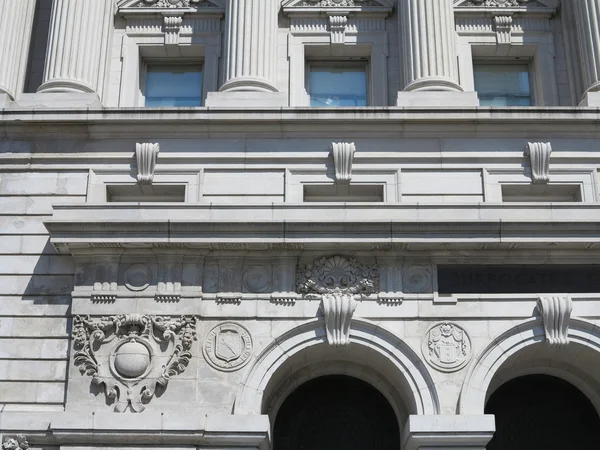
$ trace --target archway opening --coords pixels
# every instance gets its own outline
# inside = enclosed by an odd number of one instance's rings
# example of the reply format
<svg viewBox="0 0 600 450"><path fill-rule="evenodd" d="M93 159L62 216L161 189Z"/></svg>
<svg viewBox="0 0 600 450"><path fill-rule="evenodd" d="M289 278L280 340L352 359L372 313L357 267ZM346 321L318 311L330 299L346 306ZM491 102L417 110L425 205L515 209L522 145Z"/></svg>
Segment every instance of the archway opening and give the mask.
<svg viewBox="0 0 600 450"><path fill-rule="evenodd" d="M276 417L273 433L273 450L328 450L335 448L350 450L398 450L400 446L400 433L397 419L393 409L384 396L376 389L364 381L344 375L329 375L313 379L301 385L285 399Z"/></svg>
<svg viewBox="0 0 600 450"><path fill-rule="evenodd" d="M496 431L493 438L487 446L487 450L558 450L582 448L596 448L600 439L600 418L594 406L582 392L570 383L557 377L546 375L528 375L512 379L497 388L487 401L485 414L494 414L496 419Z"/></svg>

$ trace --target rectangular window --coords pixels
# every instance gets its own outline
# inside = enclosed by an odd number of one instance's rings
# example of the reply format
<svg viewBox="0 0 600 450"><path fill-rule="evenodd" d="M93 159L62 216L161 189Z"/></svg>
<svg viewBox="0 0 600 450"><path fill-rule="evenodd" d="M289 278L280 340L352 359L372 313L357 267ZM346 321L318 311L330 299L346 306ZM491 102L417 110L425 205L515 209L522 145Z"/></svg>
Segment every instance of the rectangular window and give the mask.
<svg viewBox="0 0 600 450"><path fill-rule="evenodd" d="M535 184L531 185L502 185L502 200L505 202L582 202L581 189L579 185L567 185Z"/></svg>
<svg viewBox="0 0 600 450"><path fill-rule="evenodd" d="M199 65L147 65L144 94L145 94L145 106L150 107L193 107L202 106L202 84L203 78L202 67Z"/></svg>
<svg viewBox="0 0 600 450"><path fill-rule="evenodd" d="M530 82L529 66L521 64L474 64L474 72L475 90L477 91L481 106L532 106L532 96Z"/></svg>
<svg viewBox="0 0 600 450"><path fill-rule="evenodd" d="M367 75L366 63L334 62L329 63L310 63L308 66L308 84L307 88L310 98L310 105L313 107L324 107L367 106L368 102Z"/></svg>

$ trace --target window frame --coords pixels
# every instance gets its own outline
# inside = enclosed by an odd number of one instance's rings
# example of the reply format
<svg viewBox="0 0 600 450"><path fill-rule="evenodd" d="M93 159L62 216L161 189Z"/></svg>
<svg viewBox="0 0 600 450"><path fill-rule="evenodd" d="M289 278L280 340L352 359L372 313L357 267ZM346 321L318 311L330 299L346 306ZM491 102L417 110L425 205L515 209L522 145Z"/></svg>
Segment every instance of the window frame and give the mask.
<svg viewBox="0 0 600 450"><path fill-rule="evenodd" d="M365 75L366 106L371 106L372 102L370 76L370 62L368 58L334 58L336 59L329 58L325 59L311 58L306 61L305 68L305 87L309 100L309 106L311 101L310 77L311 69L314 67L334 67L336 63L344 67L363 67Z"/></svg>
<svg viewBox="0 0 600 450"><path fill-rule="evenodd" d="M200 96L200 106L164 106L166 108L170 107L175 108L182 107L180 108L201 107L205 106L206 95L205 88L204 63L204 59L182 58L149 58L147 59L141 59L140 64L139 97L138 101L142 107L155 108L159 108L163 106L146 106L146 82L148 74L148 69L150 66L167 67L199 67L202 75L202 82Z"/></svg>
<svg viewBox="0 0 600 450"><path fill-rule="evenodd" d="M530 94L529 97L531 101L529 106L510 105L505 107L521 107L536 106L537 102L536 87L534 82L535 76L534 68L531 59L527 58L521 59L511 58L513 59L485 58L474 58L472 62L473 72L474 91L479 95L475 85L475 74L477 65L497 66L501 67L510 66L522 66L527 68ZM486 106L490 108L494 106Z"/></svg>

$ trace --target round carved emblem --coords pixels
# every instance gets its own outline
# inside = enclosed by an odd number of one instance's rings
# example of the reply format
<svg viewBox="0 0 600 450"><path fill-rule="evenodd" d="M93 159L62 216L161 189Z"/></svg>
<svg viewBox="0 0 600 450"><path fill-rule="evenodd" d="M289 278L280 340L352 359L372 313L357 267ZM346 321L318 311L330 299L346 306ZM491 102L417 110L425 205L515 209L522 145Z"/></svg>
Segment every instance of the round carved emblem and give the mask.
<svg viewBox="0 0 600 450"><path fill-rule="evenodd" d="M261 293L266 292L270 288L271 280L270 281L271 276L269 268L262 266L257 265L249 267L245 272L243 278L244 285L247 290L252 293Z"/></svg>
<svg viewBox="0 0 600 450"><path fill-rule="evenodd" d="M464 367L469 361L472 355L470 338L465 330L461 327L452 323L440 323L431 327L427 332L422 342L422 352L425 359L433 368L442 372L452 372L457 371Z"/></svg>
<svg viewBox="0 0 600 450"><path fill-rule="evenodd" d="M151 353L147 346L135 340L125 341L115 349L114 354L112 359L116 373L127 379L134 379L140 377L146 373L150 366L151 358Z"/></svg>
<svg viewBox="0 0 600 450"><path fill-rule="evenodd" d="M406 292L417 293L423 293L429 291L431 288L431 272L426 266L412 266L405 270L404 273L403 280Z"/></svg>
<svg viewBox="0 0 600 450"><path fill-rule="evenodd" d="M146 265L142 264L133 264L127 268L124 274L124 281L125 285L129 290L134 291L141 291L147 288L150 284L151 280L151 276L149 271Z"/></svg>
<svg viewBox="0 0 600 450"><path fill-rule="evenodd" d="M232 322L225 322L214 327L208 334L204 342L203 350L205 358L210 365L215 368L222 371L233 371L239 369L245 365L249 360L253 350L253 345L251 337L248 331L240 325Z"/></svg>

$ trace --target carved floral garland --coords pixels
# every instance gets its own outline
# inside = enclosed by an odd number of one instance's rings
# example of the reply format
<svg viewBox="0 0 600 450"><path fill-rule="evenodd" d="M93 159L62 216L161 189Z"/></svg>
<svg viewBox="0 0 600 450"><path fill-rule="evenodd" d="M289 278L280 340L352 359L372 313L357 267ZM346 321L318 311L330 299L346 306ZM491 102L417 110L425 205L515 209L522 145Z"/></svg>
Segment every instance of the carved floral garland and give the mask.
<svg viewBox="0 0 600 450"><path fill-rule="evenodd" d="M177 319L148 315L128 314L101 318L95 321L88 316L76 316L74 320L73 336L75 353L74 360L81 373L92 377L92 383L98 386L104 386L105 395L116 402L115 411L123 412L130 408L132 412L142 412L145 408L144 404L154 397L157 386L166 387L171 377L183 373L192 356L190 350L193 342L196 338L196 317L184 316ZM167 363L162 365L155 363L164 355L169 355Z"/></svg>

